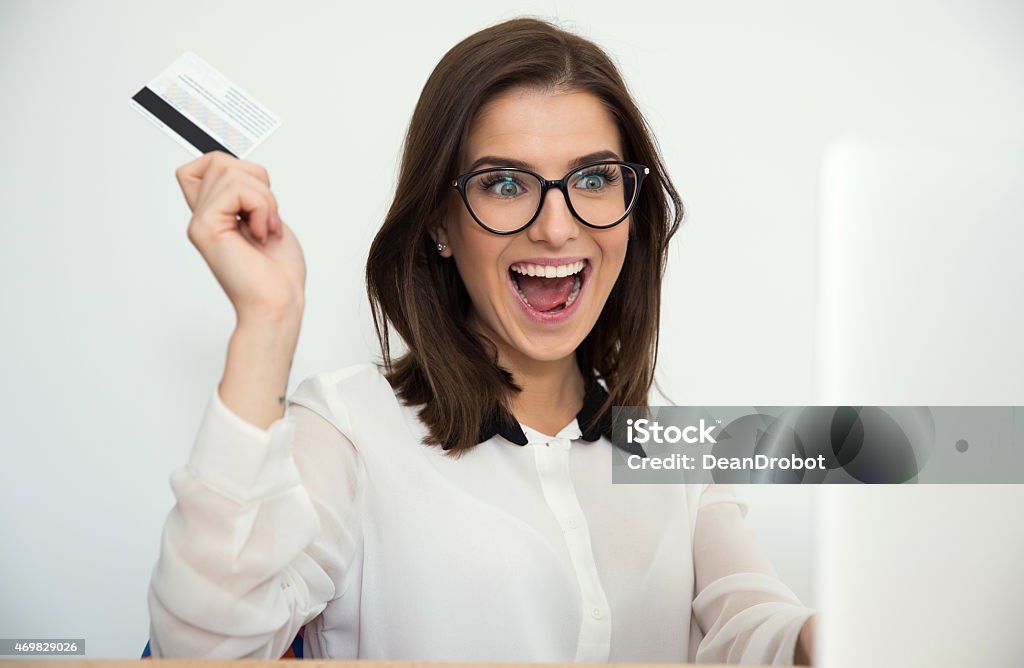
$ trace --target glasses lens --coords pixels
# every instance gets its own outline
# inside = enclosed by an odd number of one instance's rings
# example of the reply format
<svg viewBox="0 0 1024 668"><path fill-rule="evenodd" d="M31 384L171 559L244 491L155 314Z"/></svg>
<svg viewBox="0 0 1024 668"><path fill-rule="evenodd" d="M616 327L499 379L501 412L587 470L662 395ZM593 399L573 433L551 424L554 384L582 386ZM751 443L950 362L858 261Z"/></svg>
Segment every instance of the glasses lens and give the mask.
<svg viewBox="0 0 1024 668"><path fill-rule="evenodd" d="M485 226L499 232L510 232L520 229L533 218L539 207L542 182L530 174L514 170L495 170L473 176L465 183L465 192L472 212ZM579 217L587 223L596 227L610 226L620 221L633 203L636 194L637 174L631 167L618 163L591 165L570 175L567 185L571 205Z"/></svg>
<svg viewBox="0 0 1024 668"><path fill-rule="evenodd" d="M569 176L567 188L572 206L581 219L592 225L599 227L609 226L620 221L632 204L636 194L637 174L630 166L617 164L597 164L582 169Z"/></svg>
<svg viewBox="0 0 1024 668"><path fill-rule="evenodd" d="M470 207L477 218L487 227L500 232L517 230L529 222L537 210L541 191L541 184L539 180L527 173L510 170L500 170L481 173L466 181L465 190Z"/></svg>

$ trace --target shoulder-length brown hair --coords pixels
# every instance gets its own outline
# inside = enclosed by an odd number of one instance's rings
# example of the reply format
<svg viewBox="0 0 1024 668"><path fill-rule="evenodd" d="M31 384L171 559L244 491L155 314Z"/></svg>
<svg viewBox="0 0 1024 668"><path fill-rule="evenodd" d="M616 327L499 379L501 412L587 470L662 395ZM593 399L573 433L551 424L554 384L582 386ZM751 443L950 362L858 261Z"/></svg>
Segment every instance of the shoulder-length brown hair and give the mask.
<svg viewBox="0 0 1024 668"><path fill-rule="evenodd" d="M371 246L366 269L367 289L386 376L399 398L408 405L423 405L418 415L429 429L424 444L439 445L455 456L475 446L485 416L512 423L509 398L520 390L507 370L499 366L494 344L475 335L465 324L471 301L453 262L439 256L429 233L443 218L472 120L486 101L514 87L586 91L596 96L613 115L621 135L625 159L651 168L632 215L628 247L622 270L596 323L575 354L586 383L604 382L608 395L591 426L607 423L613 405L646 406L657 357L661 289L669 241L683 218L682 201L667 175L655 141L612 60L596 44L539 19L518 18L488 27L464 39L445 54L425 83L408 128L394 201ZM408 351L392 360L389 337L389 323L405 342Z"/></svg>

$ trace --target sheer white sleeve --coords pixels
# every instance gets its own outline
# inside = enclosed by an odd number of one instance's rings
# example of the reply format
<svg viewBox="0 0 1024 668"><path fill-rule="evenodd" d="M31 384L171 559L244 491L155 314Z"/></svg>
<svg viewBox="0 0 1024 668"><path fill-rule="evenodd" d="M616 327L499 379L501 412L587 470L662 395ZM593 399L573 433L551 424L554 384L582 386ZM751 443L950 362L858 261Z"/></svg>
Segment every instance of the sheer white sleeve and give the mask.
<svg viewBox="0 0 1024 668"><path fill-rule="evenodd" d="M729 484L709 484L700 497L694 540L695 597L692 603L694 617L703 635L694 655L698 663L745 663L775 665L792 665L798 636L804 623L815 611L802 605L794 593L782 582L757 542L754 530L743 522L748 507Z"/></svg>
<svg viewBox="0 0 1024 668"><path fill-rule="evenodd" d="M342 595L345 572L362 545L358 517L363 475L355 447L337 428L316 412L290 401L285 415L264 431L243 420L226 406L214 388L187 465L174 471L169 479L177 502L165 520L159 556L153 571L148 594L152 657L181 657L232 659L278 659L286 650L300 628L323 611L331 600Z"/></svg>

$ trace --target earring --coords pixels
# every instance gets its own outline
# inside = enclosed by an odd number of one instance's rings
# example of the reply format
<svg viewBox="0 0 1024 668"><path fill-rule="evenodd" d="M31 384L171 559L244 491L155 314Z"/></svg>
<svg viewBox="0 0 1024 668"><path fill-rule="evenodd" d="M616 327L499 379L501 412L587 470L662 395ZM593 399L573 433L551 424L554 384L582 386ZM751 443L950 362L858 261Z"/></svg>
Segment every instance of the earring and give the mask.
<svg viewBox="0 0 1024 668"><path fill-rule="evenodd" d="M447 248L447 245L439 242L436 247L437 247L437 251L441 254L443 254Z"/></svg>

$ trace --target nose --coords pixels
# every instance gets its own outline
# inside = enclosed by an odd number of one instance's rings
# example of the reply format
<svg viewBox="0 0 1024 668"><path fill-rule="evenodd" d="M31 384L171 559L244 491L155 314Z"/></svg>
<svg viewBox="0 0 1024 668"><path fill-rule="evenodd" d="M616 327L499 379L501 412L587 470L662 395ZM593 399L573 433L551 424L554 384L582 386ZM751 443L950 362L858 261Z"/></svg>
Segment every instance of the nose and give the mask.
<svg viewBox="0 0 1024 668"><path fill-rule="evenodd" d="M570 240L576 238L579 233L579 223L571 212L564 194L557 188L550 188L547 192L538 217L526 231L528 237L533 241L546 243L554 247L560 247Z"/></svg>

